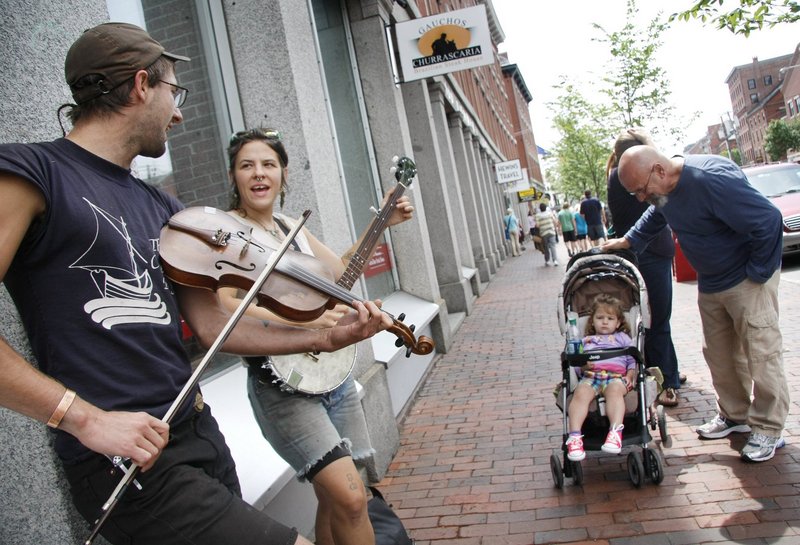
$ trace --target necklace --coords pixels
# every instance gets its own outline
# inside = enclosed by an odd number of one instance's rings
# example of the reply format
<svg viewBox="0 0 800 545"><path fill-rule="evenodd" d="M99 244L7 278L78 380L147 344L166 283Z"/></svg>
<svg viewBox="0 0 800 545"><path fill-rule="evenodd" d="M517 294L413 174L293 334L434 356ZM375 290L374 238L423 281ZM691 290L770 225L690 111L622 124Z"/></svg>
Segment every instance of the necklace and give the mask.
<svg viewBox="0 0 800 545"><path fill-rule="evenodd" d="M274 237L278 238L278 228L276 227L273 229L269 229L262 223L258 220L252 217L248 216L245 211L244 217L250 221L255 223L266 232Z"/></svg>

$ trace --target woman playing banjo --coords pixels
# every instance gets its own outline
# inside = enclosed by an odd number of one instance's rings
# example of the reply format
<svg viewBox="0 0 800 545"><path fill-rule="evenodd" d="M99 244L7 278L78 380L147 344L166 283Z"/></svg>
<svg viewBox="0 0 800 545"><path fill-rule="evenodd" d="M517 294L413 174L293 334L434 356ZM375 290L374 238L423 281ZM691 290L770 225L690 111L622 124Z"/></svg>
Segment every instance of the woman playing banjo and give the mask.
<svg viewBox="0 0 800 545"><path fill-rule="evenodd" d="M320 545L374 545L374 535L367 513L367 498L365 488L355 464L369 458L374 452L369 440L365 418L352 376L348 376L338 387L322 395L306 396L279 385L269 368L269 357L245 358L249 366L248 395L262 433L272 446L295 470L298 479L310 481L319 502L315 526L316 543ZM294 224L291 219L273 210L277 199L282 207L287 189L288 156L277 131L257 128L239 132L232 136L228 151L233 197L229 214L243 222L262 240L281 241ZM295 239L297 250L314 256L328 266L337 279L344 273L348 262L366 235L362 234L357 243L341 257L323 244L304 227ZM302 325L311 328L331 327L351 309L344 305L338 304L313 321ZM407 196L396 199L396 205L384 227L398 224L411 218L414 211ZM220 300L228 307L235 308L241 297L235 288L219 288ZM287 321L264 308L252 304L246 313L267 321Z"/></svg>

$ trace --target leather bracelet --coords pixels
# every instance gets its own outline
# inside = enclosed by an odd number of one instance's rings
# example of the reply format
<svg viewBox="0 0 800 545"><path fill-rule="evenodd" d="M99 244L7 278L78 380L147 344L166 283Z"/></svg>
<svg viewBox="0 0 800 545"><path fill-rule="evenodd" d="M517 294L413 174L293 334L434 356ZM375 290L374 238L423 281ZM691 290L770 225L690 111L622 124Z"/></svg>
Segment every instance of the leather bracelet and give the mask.
<svg viewBox="0 0 800 545"><path fill-rule="evenodd" d="M50 417L47 423L47 426L53 428L58 428L64 416L71 406L76 396L76 391L69 389L67 389L64 394L58 405Z"/></svg>

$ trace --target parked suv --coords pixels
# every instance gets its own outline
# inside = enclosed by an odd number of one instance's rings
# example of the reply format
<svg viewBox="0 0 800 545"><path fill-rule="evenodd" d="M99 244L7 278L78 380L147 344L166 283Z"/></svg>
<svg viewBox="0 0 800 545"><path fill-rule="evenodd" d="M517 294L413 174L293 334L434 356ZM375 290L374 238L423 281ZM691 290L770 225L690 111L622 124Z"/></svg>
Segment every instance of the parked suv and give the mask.
<svg viewBox="0 0 800 545"><path fill-rule="evenodd" d="M748 167L742 169L752 185L770 199L781 212L783 219L783 255L800 253L800 164L790 163L777 163L773 164Z"/></svg>

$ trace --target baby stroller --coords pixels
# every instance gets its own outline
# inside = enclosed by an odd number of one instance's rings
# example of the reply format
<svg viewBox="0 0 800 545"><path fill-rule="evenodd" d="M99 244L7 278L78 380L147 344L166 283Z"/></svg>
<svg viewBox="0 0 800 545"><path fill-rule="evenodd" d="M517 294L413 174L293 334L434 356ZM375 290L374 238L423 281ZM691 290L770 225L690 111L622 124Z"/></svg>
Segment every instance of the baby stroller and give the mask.
<svg viewBox="0 0 800 545"><path fill-rule="evenodd" d="M561 353L562 380L556 389L556 403L563 412L563 432L560 457L557 450L550 457L552 475L556 486L562 489L565 477L571 477L577 486L583 483L582 463L568 460L565 442L568 436L568 408L572 393L578 382L576 370L588 362L608 359L615 356L630 355L635 359L637 372L635 386L625 397L626 406L622 446L638 445L641 450L631 450L627 458L628 476L635 487L640 488L648 477L655 485L663 481L663 460L660 450L649 447L652 438L648 429L659 430L662 444L668 447L669 443L663 406L654 407L658 386L654 376L646 369L643 355L644 329L649 326L650 318L647 291L643 280L635 264L635 256L629 250L603 254L597 249L575 255L569 262L558 300L558 316L561 333L566 336L569 312L578 313L578 330L584 333L594 297L601 293L610 294L622 301L627 321L631 329L632 347L589 351L579 354L569 354L566 349ZM582 427L584 450L599 451L604 441L609 425L602 396L597 396L589 408L589 413Z"/></svg>

